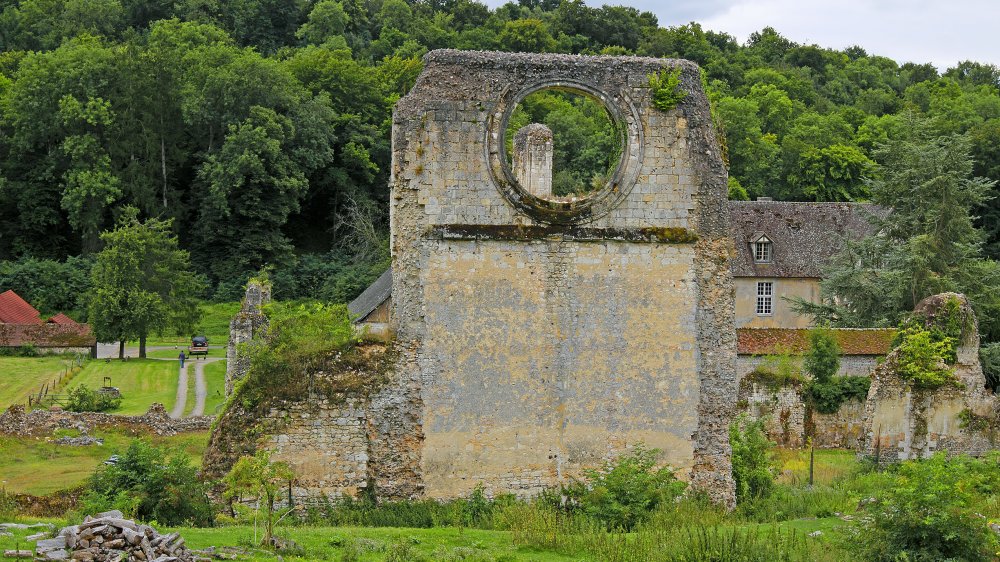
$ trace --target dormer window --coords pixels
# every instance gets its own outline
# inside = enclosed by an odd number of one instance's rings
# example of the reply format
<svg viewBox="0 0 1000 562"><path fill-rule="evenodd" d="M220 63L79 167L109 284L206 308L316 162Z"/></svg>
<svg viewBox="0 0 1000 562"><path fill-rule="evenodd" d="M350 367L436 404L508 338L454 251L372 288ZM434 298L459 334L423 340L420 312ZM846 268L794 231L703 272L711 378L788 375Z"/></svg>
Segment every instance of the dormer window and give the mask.
<svg viewBox="0 0 1000 562"><path fill-rule="evenodd" d="M772 251L772 242L765 236L761 234L752 244L754 259L755 262L760 263L768 263L771 261Z"/></svg>

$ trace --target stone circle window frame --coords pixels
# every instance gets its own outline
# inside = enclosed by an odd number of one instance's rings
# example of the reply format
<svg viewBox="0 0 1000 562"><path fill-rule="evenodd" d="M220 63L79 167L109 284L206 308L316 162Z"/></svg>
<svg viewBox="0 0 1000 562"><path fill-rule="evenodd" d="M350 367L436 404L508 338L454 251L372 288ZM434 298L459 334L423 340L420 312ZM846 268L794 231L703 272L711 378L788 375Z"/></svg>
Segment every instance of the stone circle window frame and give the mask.
<svg viewBox="0 0 1000 562"><path fill-rule="evenodd" d="M756 285L756 292L757 296L756 303L756 314L759 316L773 316L774 281L758 281Z"/></svg>
<svg viewBox="0 0 1000 562"><path fill-rule="evenodd" d="M518 90L509 89L503 92L497 104L488 117L485 146L490 175L496 187L510 204L539 223L557 225L571 225L589 222L607 214L621 203L629 194L637 182L645 143L640 113L625 91L607 92L592 84L571 78L539 80ZM536 92L550 89L560 90L592 98L604 107L612 124L621 136L621 154L616 167L603 187L588 195L572 201L556 201L538 197L528 192L516 179L506 149L507 125L518 104L528 96Z"/></svg>

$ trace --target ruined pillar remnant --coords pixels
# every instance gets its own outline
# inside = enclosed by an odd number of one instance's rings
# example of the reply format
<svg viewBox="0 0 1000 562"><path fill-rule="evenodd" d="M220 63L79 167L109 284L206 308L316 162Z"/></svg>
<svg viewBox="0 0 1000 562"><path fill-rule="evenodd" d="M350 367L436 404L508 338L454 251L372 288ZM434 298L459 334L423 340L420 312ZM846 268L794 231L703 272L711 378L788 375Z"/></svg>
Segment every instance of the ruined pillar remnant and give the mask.
<svg viewBox="0 0 1000 562"><path fill-rule="evenodd" d="M547 198L552 196L553 144L553 133L545 124L533 123L519 129L514 136L513 145L513 162L512 166L517 180L527 192L537 197Z"/></svg>
<svg viewBox="0 0 1000 562"><path fill-rule="evenodd" d="M480 483L490 493L538 494L641 444L662 451L660 460L720 503L731 506L734 500L728 428L736 397L734 303L728 230L727 179L697 65L688 61L631 57L594 57L440 50L427 54L422 74L394 111L391 187L392 323L401 350L394 372L417 392L406 403L420 432L412 460L429 498L465 497ZM550 200L551 183L538 180L551 165L550 136L534 125L517 138L526 142L513 167L506 157L507 129L516 105L530 94L547 89L576 92L603 104L620 135L621 153L606 185L585 197L568 201ZM665 112L651 104L650 75L679 69L683 101ZM374 475L376 490L393 485L392 478Z"/></svg>
<svg viewBox="0 0 1000 562"><path fill-rule="evenodd" d="M254 280L248 282L245 296L240 310L230 322L230 335L227 347L227 363L225 384L227 397L232 394L235 383L246 375L249 367L249 358L244 354L240 352L240 345L248 342L267 325L267 318L262 311L262 306L270 302L271 298L271 288L268 283Z"/></svg>

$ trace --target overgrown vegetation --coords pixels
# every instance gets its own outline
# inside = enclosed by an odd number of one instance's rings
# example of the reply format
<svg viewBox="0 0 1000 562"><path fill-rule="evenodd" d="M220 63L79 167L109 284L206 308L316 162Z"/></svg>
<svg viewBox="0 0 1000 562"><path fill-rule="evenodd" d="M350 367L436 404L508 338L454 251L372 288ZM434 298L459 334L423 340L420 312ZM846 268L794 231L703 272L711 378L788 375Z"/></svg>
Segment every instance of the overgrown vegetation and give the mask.
<svg viewBox="0 0 1000 562"><path fill-rule="evenodd" d="M264 307L270 321L266 332L247 345L250 363L247 375L239 384L232 398L240 400L243 406L250 410L273 398L293 398L299 396L304 384L319 392L327 390L330 394L352 390L360 390L375 381L362 379L363 374L348 368L337 369L321 380L317 376L319 371L337 364L343 366L352 362L363 363L363 359L353 347L358 338L345 305L307 304L274 302Z"/></svg>
<svg viewBox="0 0 1000 562"><path fill-rule="evenodd" d="M953 560L986 561L993 560L1000 545L996 534L987 525L981 510L983 497L991 497L995 509L997 495L1000 490L1000 464L996 455L986 460L976 460L965 457L950 459L940 453L925 461L901 463L895 470L894 487L884 490L860 525L861 557L866 560L880 561L897 560Z"/></svg>
<svg viewBox="0 0 1000 562"><path fill-rule="evenodd" d="M955 359L955 341L950 337L938 336L919 325L911 324L901 327L897 336L899 344L894 348L897 355L896 372L900 378L921 389L936 389L946 385L958 385L959 381L948 365Z"/></svg>
<svg viewBox="0 0 1000 562"><path fill-rule="evenodd" d="M806 380L803 376L797 360L788 352L782 351L776 354L764 356L756 367L743 378L747 381L761 384L773 390L791 386L801 386Z"/></svg>
<svg viewBox="0 0 1000 562"><path fill-rule="evenodd" d="M88 483L87 491L81 499L81 510L88 514L115 509L122 511L128 517L168 525L210 525L213 520L214 510L207 496L207 485L198 478L197 469L186 454L156 447L143 440L135 440L119 455L116 463L100 465Z"/></svg>
<svg viewBox="0 0 1000 562"><path fill-rule="evenodd" d="M682 69L679 67L672 70L664 70L659 73L650 74L648 78L652 96L652 105L658 109L665 112L671 110L687 97L687 92L680 88L680 76Z"/></svg>
<svg viewBox="0 0 1000 562"><path fill-rule="evenodd" d="M687 485L677 479L672 468L668 466L657 467L657 458L663 451L647 448L640 443L634 450L611 461L606 461L600 469L585 471L585 480L563 490L564 497L559 502L564 505L568 502L571 509L576 509L611 529L631 530L648 518L649 514L660 506L672 503L684 492Z"/></svg>
<svg viewBox="0 0 1000 562"><path fill-rule="evenodd" d="M752 420L744 414L740 414L729 427L730 444L732 448L732 461L737 503L743 503L768 497L774 489L775 473L770 457L769 450L774 444L766 437L763 420Z"/></svg>
<svg viewBox="0 0 1000 562"><path fill-rule="evenodd" d="M82 384L70 389L65 405L65 409L75 412L105 412L114 410L120 407L122 401L121 397L106 393L90 389L87 385Z"/></svg>

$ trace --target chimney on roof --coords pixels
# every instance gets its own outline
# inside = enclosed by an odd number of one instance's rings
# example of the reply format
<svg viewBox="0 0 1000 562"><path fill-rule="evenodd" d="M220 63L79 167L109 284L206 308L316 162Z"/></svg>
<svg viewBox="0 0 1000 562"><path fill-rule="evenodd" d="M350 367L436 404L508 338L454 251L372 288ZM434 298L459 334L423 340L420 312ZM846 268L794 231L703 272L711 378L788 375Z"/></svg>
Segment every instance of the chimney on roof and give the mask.
<svg viewBox="0 0 1000 562"><path fill-rule="evenodd" d="M771 197L758 197L757 196L756 201L761 202L768 202L773 201L773 198Z"/></svg>

